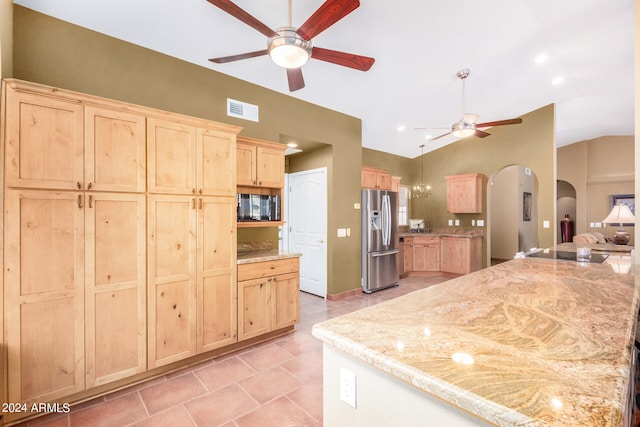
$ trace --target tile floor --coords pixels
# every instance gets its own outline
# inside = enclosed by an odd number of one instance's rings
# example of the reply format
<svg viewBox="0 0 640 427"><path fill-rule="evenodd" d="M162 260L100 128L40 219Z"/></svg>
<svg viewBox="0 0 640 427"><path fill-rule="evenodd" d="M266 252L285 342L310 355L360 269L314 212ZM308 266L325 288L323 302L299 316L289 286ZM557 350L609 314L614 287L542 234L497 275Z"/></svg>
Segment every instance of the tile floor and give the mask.
<svg viewBox="0 0 640 427"><path fill-rule="evenodd" d="M203 426L243 427L248 426L322 426L322 343L311 335L311 328L316 323L421 289L446 280L440 277L413 277L400 280L400 286L333 302L301 292L301 318L295 333L178 371L73 407L69 414L52 414L21 424L21 426L60 427L89 426L93 427L146 426L162 427Z"/></svg>

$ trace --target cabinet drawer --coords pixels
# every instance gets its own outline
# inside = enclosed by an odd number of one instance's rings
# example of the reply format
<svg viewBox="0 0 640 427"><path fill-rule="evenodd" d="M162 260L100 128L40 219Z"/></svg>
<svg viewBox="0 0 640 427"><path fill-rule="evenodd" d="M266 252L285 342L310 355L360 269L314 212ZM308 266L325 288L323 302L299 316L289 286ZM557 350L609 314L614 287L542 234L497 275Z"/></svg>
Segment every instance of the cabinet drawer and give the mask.
<svg viewBox="0 0 640 427"><path fill-rule="evenodd" d="M423 236L419 236L421 237L413 237L413 245L421 245L436 244L440 244L441 237L435 237L431 236L429 237Z"/></svg>
<svg viewBox="0 0 640 427"><path fill-rule="evenodd" d="M299 272L299 257L276 260L244 264L238 265L238 281L253 279L295 272Z"/></svg>

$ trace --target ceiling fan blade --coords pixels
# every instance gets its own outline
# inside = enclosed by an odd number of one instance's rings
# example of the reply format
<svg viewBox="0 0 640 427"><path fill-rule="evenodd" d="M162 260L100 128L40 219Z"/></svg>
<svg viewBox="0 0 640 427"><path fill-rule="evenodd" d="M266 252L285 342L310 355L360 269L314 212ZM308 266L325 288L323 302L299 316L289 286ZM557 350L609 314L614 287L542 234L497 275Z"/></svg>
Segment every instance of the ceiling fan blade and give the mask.
<svg viewBox="0 0 640 427"><path fill-rule="evenodd" d="M474 135L475 136L481 138L482 138L492 135L489 133L485 132L481 130L476 129Z"/></svg>
<svg viewBox="0 0 640 427"><path fill-rule="evenodd" d="M266 55L268 54L268 50L264 49L266 50L257 51L246 53L217 58L212 58L208 60L215 63L224 63L236 61L256 57Z"/></svg>
<svg viewBox="0 0 640 427"><path fill-rule="evenodd" d="M326 0L298 29L296 33L306 40L310 40L347 15L360 6L359 0Z"/></svg>
<svg viewBox="0 0 640 427"><path fill-rule="evenodd" d="M368 71L375 62L375 58L368 57L337 51L315 47L313 47L311 57L312 58L351 68L363 71Z"/></svg>
<svg viewBox="0 0 640 427"><path fill-rule="evenodd" d="M261 22L238 6L229 0L206 0L211 4L219 8L268 37L274 37L279 35L276 32Z"/></svg>
<svg viewBox="0 0 640 427"><path fill-rule="evenodd" d="M482 123L480 124L476 124L476 127L488 127L506 125L517 124L521 124L523 119L519 118L515 118L517 119L511 119L498 121Z"/></svg>
<svg viewBox="0 0 640 427"><path fill-rule="evenodd" d="M430 141L432 141L442 138L451 134L451 132L446 132L448 133L443 134L431 139Z"/></svg>
<svg viewBox="0 0 640 427"><path fill-rule="evenodd" d="M289 87L289 89L292 92L301 89L305 87L304 79L302 73L302 68L286 68Z"/></svg>

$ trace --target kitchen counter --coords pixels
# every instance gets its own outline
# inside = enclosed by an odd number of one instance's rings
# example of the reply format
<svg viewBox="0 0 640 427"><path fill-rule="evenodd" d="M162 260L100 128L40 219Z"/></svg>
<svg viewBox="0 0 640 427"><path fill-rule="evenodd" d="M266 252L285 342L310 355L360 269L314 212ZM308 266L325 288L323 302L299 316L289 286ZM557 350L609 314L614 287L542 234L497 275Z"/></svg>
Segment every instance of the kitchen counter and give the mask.
<svg viewBox="0 0 640 427"><path fill-rule="evenodd" d="M450 227L439 227L437 228L430 228L423 232L418 232L402 231L398 233L399 237L410 237L423 236L427 237L431 236L438 237L482 237L483 233L482 228L472 228Z"/></svg>
<svg viewBox="0 0 640 427"><path fill-rule="evenodd" d="M516 259L435 285L425 289L315 325L312 334L324 342L324 422L333 426L338 419L344 425L417 425L421 425L578 426L620 426L631 399L629 395L632 357L638 310L638 285L633 274L619 274L611 265L533 258ZM342 378L344 368L356 374L355 409L339 400L338 378Z"/></svg>
<svg viewBox="0 0 640 427"><path fill-rule="evenodd" d="M246 264L260 262L270 261L289 258L301 257L302 253L291 252L281 249L262 249L260 250L255 250L238 252L237 257L237 264Z"/></svg>

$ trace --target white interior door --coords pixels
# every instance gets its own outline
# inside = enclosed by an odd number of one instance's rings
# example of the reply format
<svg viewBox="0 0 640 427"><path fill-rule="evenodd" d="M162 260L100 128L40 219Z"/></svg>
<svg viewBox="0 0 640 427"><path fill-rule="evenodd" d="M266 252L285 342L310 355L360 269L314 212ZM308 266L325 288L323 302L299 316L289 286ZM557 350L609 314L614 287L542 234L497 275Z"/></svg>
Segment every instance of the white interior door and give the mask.
<svg viewBox="0 0 640 427"><path fill-rule="evenodd" d="M327 290L327 168L320 168L307 171L289 174L288 198L288 213L289 251L301 253L300 266L300 290L325 298Z"/></svg>

